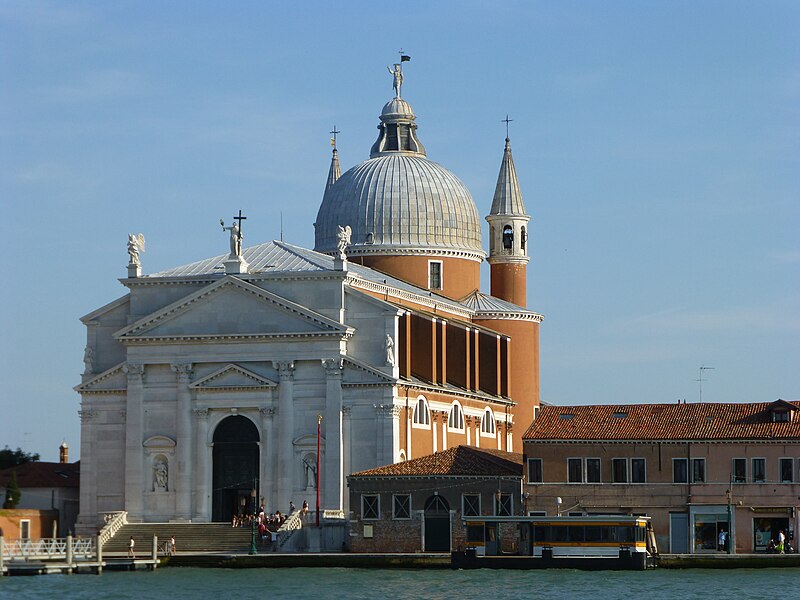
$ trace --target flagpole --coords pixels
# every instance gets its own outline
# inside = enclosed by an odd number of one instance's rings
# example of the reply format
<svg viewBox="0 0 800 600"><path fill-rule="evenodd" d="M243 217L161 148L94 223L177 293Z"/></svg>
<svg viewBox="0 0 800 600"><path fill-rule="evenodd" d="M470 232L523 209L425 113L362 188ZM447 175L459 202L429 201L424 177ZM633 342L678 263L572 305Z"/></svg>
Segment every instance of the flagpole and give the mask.
<svg viewBox="0 0 800 600"><path fill-rule="evenodd" d="M318 414L317 446L316 467L316 527L319 528L320 524L320 450L321 428L322 415Z"/></svg>

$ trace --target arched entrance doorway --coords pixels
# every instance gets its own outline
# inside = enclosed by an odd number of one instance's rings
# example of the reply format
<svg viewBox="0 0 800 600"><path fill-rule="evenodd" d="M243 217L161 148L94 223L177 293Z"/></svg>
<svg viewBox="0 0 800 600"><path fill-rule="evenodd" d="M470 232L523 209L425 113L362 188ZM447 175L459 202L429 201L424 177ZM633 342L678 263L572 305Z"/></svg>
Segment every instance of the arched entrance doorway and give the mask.
<svg viewBox="0 0 800 600"><path fill-rule="evenodd" d="M254 489L258 495L259 485L258 477L259 469L259 433L252 421L242 416L231 416L222 420L216 428L213 437L213 476L212 521L230 521L233 514L252 511L254 499L251 494Z"/></svg>
<svg viewBox="0 0 800 600"><path fill-rule="evenodd" d="M424 537L424 548L426 552L450 552L451 548L451 537L449 504L445 499L438 495L434 495L427 500L424 507L424 528L425 532Z"/></svg>

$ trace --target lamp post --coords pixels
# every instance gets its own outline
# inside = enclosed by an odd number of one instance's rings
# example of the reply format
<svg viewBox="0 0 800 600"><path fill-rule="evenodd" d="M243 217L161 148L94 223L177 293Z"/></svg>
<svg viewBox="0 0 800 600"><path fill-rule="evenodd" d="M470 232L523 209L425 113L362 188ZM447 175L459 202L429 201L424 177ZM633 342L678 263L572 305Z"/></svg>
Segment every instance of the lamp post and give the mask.
<svg viewBox="0 0 800 600"><path fill-rule="evenodd" d="M732 554L733 552L735 540L734 541L733 531L734 529L732 521L731 491L730 488L726 490L727 502L728 533L727 540L727 554Z"/></svg>
<svg viewBox="0 0 800 600"><path fill-rule="evenodd" d="M257 494L256 485L256 481L254 478L253 487L250 494L252 499L253 511L253 517L251 520L251 545L249 554L253 555L257 554L256 539L256 502Z"/></svg>

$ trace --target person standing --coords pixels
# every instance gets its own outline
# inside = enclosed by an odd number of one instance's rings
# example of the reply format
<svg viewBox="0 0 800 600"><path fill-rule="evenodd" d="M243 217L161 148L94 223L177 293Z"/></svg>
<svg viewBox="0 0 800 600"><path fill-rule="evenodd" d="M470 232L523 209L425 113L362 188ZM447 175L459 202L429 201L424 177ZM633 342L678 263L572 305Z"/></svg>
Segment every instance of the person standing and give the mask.
<svg viewBox="0 0 800 600"><path fill-rule="evenodd" d="M128 557L131 558L135 559L135 541L133 536L131 536L129 541L128 552Z"/></svg>
<svg viewBox="0 0 800 600"><path fill-rule="evenodd" d="M174 536L171 536L169 540L169 552L172 557L176 554L176 542Z"/></svg>
<svg viewBox="0 0 800 600"><path fill-rule="evenodd" d="M727 533L725 529L721 529L718 535L718 550L724 552L726 549Z"/></svg>
<svg viewBox="0 0 800 600"><path fill-rule="evenodd" d="M776 549L777 552L782 554L784 553L785 537L784 531L781 529L778 534Z"/></svg>

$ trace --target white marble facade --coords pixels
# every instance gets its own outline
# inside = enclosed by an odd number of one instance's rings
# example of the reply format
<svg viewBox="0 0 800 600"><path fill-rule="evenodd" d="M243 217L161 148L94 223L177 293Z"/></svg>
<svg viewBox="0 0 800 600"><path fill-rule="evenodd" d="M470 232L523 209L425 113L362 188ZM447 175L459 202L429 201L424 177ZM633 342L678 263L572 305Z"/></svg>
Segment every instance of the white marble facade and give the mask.
<svg viewBox="0 0 800 600"><path fill-rule="evenodd" d="M365 280L329 258L304 250L313 261L285 270L235 275L220 273L213 258L201 273L186 275L187 269L121 280L130 293L82 318L87 330L86 372L77 390L81 396L81 509L78 532L95 531L103 512L126 510L130 521L229 520L231 497L221 501L221 456L214 451L216 428L229 417L249 419L257 432L257 497L265 499L268 510L287 511L291 499L298 507L305 499L314 508L318 415L322 416L320 487L322 509L348 510L345 477L350 472L399 461L397 393L397 367L386 362L386 335L396 339L398 307L365 294L351 284ZM272 263L296 249L278 241L255 247L272 253L264 260ZM253 485L242 481L235 492L245 494Z"/></svg>

